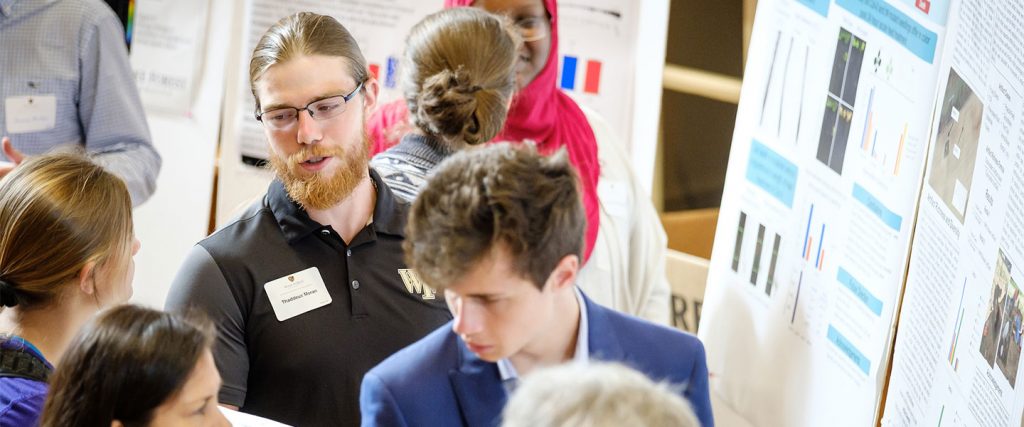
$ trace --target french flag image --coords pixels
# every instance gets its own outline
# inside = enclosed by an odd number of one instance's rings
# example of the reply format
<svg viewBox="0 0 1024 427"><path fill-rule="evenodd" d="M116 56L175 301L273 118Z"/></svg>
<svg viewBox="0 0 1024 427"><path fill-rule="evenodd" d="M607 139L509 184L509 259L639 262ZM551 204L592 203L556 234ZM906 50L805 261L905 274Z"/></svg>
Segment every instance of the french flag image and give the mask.
<svg viewBox="0 0 1024 427"><path fill-rule="evenodd" d="M600 94L601 74L603 64L600 60L588 59L581 65L581 60L578 56L568 55L563 55L561 63L561 76L559 80L559 87L564 90L571 91L577 91L581 89L583 93L596 94ZM578 82L582 82L582 88L578 88Z"/></svg>

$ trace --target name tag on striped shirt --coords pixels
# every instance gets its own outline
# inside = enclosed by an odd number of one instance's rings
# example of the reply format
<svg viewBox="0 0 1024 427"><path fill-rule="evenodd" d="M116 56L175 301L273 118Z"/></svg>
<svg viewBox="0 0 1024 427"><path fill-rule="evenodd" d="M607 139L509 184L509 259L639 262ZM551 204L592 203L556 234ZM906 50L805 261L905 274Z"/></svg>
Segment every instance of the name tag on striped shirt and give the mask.
<svg viewBox="0 0 1024 427"><path fill-rule="evenodd" d="M13 96L5 98L5 113L6 121L5 126L8 133L13 134L36 132L54 129L56 122L56 116L57 100L55 95L32 95L28 96Z"/></svg>

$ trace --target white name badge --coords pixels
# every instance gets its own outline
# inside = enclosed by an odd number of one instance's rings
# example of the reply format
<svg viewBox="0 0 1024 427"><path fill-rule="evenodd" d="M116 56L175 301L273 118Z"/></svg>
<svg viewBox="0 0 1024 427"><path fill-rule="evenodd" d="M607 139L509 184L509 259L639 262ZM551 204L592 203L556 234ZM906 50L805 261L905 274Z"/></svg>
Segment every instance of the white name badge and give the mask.
<svg viewBox="0 0 1024 427"><path fill-rule="evenodd" d="M17 96L7 97L5 101L6 131L11 134L35 132L48 130L55 128L57 100L55 95L33 95L31 96Z"/></svg>
<svg viewBox="0 0 1024 427"><path fill-rule="evenodd" d="M608 214L614 217L626 219L624 222L628 223L631 209L629 197L629 190L628 183L624 181L609 179L600 179L598 185L598 194L601 205L606 209Z"/></svg>
<svg viewBox="0 0 1024 427"><path fill-rule="evenodd" d="M316 267L311 268L265 283L264 288L279 321L283 321L331 303L332 299L327 290L321 275Z"/></svg>

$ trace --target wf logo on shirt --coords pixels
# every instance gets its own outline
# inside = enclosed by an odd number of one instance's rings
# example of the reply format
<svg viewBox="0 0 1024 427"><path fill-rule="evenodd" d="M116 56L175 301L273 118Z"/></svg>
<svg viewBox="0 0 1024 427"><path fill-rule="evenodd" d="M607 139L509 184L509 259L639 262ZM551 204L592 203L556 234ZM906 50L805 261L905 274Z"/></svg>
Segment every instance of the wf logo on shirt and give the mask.
<svg viewBox="0 0 1024 427"><path fill-rule="evenodd" d="M424 283L414 271L410 269L398 269L398 272L401 277L406 288L409 293L421 295L423 300L432 300L436 298L436 292Z"/></svg>

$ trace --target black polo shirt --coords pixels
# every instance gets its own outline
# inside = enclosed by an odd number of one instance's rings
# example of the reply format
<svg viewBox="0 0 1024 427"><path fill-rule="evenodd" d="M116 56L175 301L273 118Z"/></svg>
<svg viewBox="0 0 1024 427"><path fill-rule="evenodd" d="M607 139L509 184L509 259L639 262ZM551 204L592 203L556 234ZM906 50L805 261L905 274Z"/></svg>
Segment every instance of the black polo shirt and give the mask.
<svg viewBox="0 0 1024 427"><path fill-rule="evenodd" d="M280 180L272 182L265 197L247 210L237 220L195 245L174 281L166 304L169 311L198 306L214 318L219 336L213 352L223 381L219 402L239 406L243 411L297 426L336 425L360 425L358 394L363 375L380 361L452 319L442 296L403 282L405 265L401 246L409 204L397 199L371 168L370 175L378 190L372 223L361 230L348 245L332 228L313 221L302 207L289 198ZM330 304L279 322L263 285L316 266L332 299Z"/></svg>

